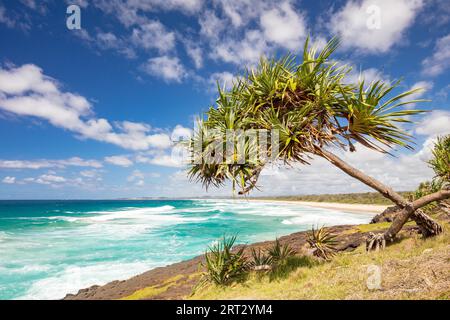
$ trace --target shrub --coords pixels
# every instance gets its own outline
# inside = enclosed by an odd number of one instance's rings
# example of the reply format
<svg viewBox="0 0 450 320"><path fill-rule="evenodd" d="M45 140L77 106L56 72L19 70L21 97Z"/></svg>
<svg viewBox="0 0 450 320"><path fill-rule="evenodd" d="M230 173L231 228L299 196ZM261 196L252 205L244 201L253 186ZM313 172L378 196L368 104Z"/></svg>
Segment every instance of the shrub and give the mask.
<svg viewBox="0 0 450 320"><path fill-rule="evenodd" d="M201 283L209 282L218 285L227 285L235 281L242 280L246 275L249 269L249 264L243 253L244 247L235 252L231 252L236 240L236 236L228 237L224 237L218 242L212 246L210 246L208 251L205 254L205 262L204 266L206 270L202 278Z"/></svg>
<svg viewBox="0 0 450 320"><path fill-rule="evenodd" d="M313 254L315 256L323 259L328 261L335 256L336 252L337 251L335 247L337 242L335 240L336 236L329 231L322 227L316 230L313 228L307 240L308 244L314 249Z"/></svg>
<svg viewBox="0 0 450 320"><path fill-rule="evenodd" d="M272 258L264 252L264 251L260 249L256 250L257 249L252 248L251 252L253 260L251 264L252 269L256 271L267 271L272 269Z"/></svg>
<svg viewBox="0 0 450 320"><path fill-rule="evenodd" d="M268 255L270 258L272 265L275 267L285 264L289 258L295 255L295 251L287 244L281 245L280 241L277 238L273 246L273 247L268 250Z"/></svg>

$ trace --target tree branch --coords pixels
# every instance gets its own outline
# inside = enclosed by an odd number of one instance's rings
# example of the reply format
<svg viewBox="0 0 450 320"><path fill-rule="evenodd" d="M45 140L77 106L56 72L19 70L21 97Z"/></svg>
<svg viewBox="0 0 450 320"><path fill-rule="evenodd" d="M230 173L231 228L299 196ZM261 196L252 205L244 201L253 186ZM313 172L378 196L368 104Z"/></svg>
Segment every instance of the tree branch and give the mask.
<svg viewBox="0 0 450 320"><path fill-rule="evenodd" d="M404 208L409 203L402 196L389 187L385 185L379 181L367 175L361 171L351 166L337 156L330 152L322 149L318 149L313 153L324 158L339 168L346 173L351 176L374 189L379 192L385 197L397 204L400 208Z"/></svg>
<svg viewBox="0 0 450 320"><path fill-rule="evenodd" d="M412 205L415 210L427 205L435 201L439 201L444 200L450 198L450 190L445 189L422 197L416 200L412 203Z"/></svg>

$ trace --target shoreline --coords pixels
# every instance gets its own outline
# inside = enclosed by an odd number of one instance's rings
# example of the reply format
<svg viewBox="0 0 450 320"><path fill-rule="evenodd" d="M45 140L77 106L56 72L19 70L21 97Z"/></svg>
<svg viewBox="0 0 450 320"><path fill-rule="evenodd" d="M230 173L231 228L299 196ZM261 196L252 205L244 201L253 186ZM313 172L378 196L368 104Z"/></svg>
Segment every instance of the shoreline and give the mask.
<svg viewBox="0 0 450 320"><path fill-rule="evenodd" d="M168 289L152 298L161 299L167 299L180 298L187 293L198 280L197 276L199 263L203 262L203 256L201 255L190 259L171 264L161 267L154 268L125 280L117 281L113 281L101 286L96 285L80 290L75 294L67 294L64 299L122 299L133 295L140 291L148 288L152 288L157 291L161 286ZM307 207L314 207L371 215L382 212L387 206L377 205L333 203L325 202L312 202L280 200L248 199L225 199L228 201L235 201L260 202L271 203L275 202L279 203L294 204ZM364 233L354 234L347 234L345 232L358 225L336 225L328 227L339 235L341 250L353 249L360 245L364 237ZM309 231L299 231L280 237L280 241L288 243L295 248L296 252L304 250L304 246L306 242L306 236ZM258 248L265 247L273 243L273 240L267 240L246 245L247 248Z"/></svg>
<svg viewBox="0 0 450 320"><path fill-rule="evenodd" d="M384 205L360 204L352 204L329 202L313 202L305 201L285 200L281 200L273 199L269 200L259 199L243 199L243 201L262 202L277 202L289 204L295 204L303 206L311 207L328 209L358 213L377 214L381 213L390 206Z"/></svg>

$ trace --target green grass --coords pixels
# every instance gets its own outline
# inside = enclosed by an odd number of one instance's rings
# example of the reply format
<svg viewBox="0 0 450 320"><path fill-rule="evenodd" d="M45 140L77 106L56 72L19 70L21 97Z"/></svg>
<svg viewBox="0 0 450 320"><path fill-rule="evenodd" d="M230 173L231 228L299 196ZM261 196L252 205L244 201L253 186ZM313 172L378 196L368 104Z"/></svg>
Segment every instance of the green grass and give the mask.
<svg viewBox="0 0 450 320"><path fill-rule="evenodd" d="M183 278L183 275L177 275L165 281L165 282L160 285L146 287L135 292L133 294L123 298L120 300L138 300L152 297L167 291L170 287L174 286L177 282L178 281Z"/></svg>
<svg viewBox="0 0 450 320"><path fill-rule="evenodd" d="M448 224L445 224L447 231L437 237L425 240L416 235L405 238L398 242L390 245L383 251L366 254L362 245L353 252L341 252L330 262L324 262L306 263L304 259L311 257L297 257L297 262L289 262L290 266L283 275L279 277L262 276L252 273L246 282L226 287L219 287L211 285L190 297L192 299L359 299L448 299L450 292L450 275L448 271L450 267L450 256ZM368 290L366 283L369 274L367 269L371 264L381 267L382 283L382 290Z"/></svg>
<svg viewBox="0 0 450 320"><path fill-rule="evenodd" d="M343 203L352 204L365 204L388 205L394 205L391 201L385 198L381 194L374 192L369 192L365 193L360 193L338 194L309 195L287 196L263 197L258 197L257 199L275 200L298 201L325 202ZM399 192L403 197L407 197L413 192Z"/></svg>

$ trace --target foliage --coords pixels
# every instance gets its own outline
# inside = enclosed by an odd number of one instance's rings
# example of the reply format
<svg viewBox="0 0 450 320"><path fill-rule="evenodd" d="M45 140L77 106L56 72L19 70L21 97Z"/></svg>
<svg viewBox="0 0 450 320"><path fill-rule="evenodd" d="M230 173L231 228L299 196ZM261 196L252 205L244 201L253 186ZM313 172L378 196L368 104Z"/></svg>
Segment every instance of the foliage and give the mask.
<svg viewBox="0 0 450 320"><path fill-rule="evenodd" d="M335 256L336 252L336 248L335 247L337 242L335 240L336 236L329 231L322 227L316 230L313 228L307 240L308 244L314 249L313 254L318 257L328 261Z"/></svg>
<svg viewBox="0 0 450 320"><path fill-rule="evenodd" d="M423 101L406 99L421 89L416 89L393 95L400 82L391 84L377 81L368 84L363 81L356 84L348 82L350 68L329 58L339 45L339 40L335 37L318 53L314 47L309 47L309 38L305 43L301 64L297 62L297 56L288 55L280 59L271 59L261 58L258 66L245 72L243 76L238 78L231 89L227 91L219 87L216 105L209 108L190 142L193 159L189 171L190 178L203 183L205 187L222 185L228 180L232 180L233 190L238 185L243 195L255 188L262 169L268 163L267 159L246 159L245 163L223 161L225 151L220 152L216 151L218 145L223 145L222 150L226 150L224 137L228 130L268 130L267 153L271 160L276 159L288 164L292 163L309 164L311 155L320 155L323 148L333 145L339 148L354 151L357 143L381 152L388 152L388 149L397 146L411 148L411 136L396 124L410 122L410 116L421 113L419 109L407 109L406 105ZM244 137L244 148L247 155L259 148ZM279 134L277 141L272 142L271 129L277 130ZM200 154L194 150L194 145L203 145ZM204 160L212 157L217 160L212 163ZM234 159L238 157L236 150L232 150Z"/></svg>
<svg viewBox="0 0 450 320"><path fill-rule="evenodd" d="M231 252L237 237L235 236L228 238L224 236L221 241L209 247L209 249L205 254L205 262L204 267L207 269L202 278L201 283L207 282L219 285L227 285L235 281L238 281L243 279L249 269L249 263L243 254L244 250L244 246L235 252Z"/></svg>
<svg viewBox="0 0 450 320"><path fill-rule="evenodd" d="M428 181L420 183L418 187L415 191L413 195L413 199L418 199L429 194L439 191L441 188L441 183L435 180L430 181L432 182Z"/></svg>
<svg viewBox="0 0 450 320"><path fill-rule="evenodd" d="M435 184L448 185L450 182L450 135L438 137L432 152L434 157L428 162L430 166L435 172L435 178L434 180Z"/></svg>
<svg viewBox="0 0 450 320"><path fill-rule="evenodd" d="M278 281L271 281L267 278L250 277L246 282L239 284L235 287L218 290L214 287L206 288L192 297L192 299L229 300L261 299L290 300L352 300L356 299L371 300L389 299L400 300L421 300L441 298L449 298L450 279L448 273L450 233L446 232L439 236L423 240L405 231L403 240L393 243L384 250L375 255L365 255L363 245L354 251L346 252L339 252L329 263L318 263L308 267L300 268ZM368 273L368 269L370 265L382 266L382 290L368 290L366 281ZM432 279L433 286L428 285L422 279ZM446 228L450 227L448 223L443 222Z"/></svg>
<svg viewBox="0 0 450 320"><path fill-rule="evenodd" d="M272 200L298 201L319 202L331 202L335 203L356 204L363 204L386 205L390 205L393 203L388 199L384 197L384 196L377 192L369 192L365 193L359 193L337 194L304 195L286 196L264 197L257 197L257 199ZM412 192L399 192L399 194L407 198Z"/></svg>
<svg viewBox="0 0 450 320"><path fill-rule="evenodd" d="M267 255L264 250L260 249L257 250L253 248L251 249L252 259L251 265L253 269L254 269L258 267L263 267L268 266L272 267L272 260L271 256Z"/></svg>
<svg viewBox="0 0 450 320"><path fill-rule="evenodd" d="M287 243L283 245L282 246L279 240L277 238L272 247L268 249L268 255L273 266L276 267L281 266L286 263L289 258L295 256L295 252Z"/></svg>

